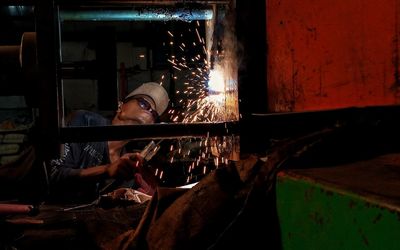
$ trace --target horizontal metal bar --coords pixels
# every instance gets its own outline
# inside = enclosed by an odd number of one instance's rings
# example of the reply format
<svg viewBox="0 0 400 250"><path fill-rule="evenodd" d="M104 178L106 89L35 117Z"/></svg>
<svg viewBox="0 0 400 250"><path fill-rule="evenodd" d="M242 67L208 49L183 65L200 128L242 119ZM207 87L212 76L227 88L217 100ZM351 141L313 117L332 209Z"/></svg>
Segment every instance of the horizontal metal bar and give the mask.
<svg viewBox="0 0 400 250"><path fill-rule="evenodd" d="M180 124L182 123L171 124L133 125L131 126L108 126L86 127L64 127L60 128L59 138L60 142L85 141L124 140L125 139L151 139L193 137L216 136L228 135L233 134L248 138L250 145L259 142L266 144L267 140L271 138L285 138L300 133L308 132L328 126L341 125L345 124L354 125L382 120L393 120L394 124L400 123L400 119L398 115L400 112L400 105L394 105L392 106L382 106L359 108L348 108L333 110L281 113L259 114L252 114L248 117L243 117L240 122Z"/></svg>
<svg viewBox="0 0 400 250"><path fill-rule="evenodd" d="M77 5L81 6L90 5L100 5L98 4L107 5L117 6L132 5L142 4L149 5L158 5L181 4L227 4L231 2L231 0L57 0L56 3L63 5ZM14 0L14 2L18 0ZM12 0L7 0L10 1Z"/></svg>
<svg viewBox="0 0 400 250"><path fill-rule="evenodd" d="M60 128L60 142L77 142L96 141L119 140L150 139L175 138L194 137L221 136L226 135L239 134L239 124L236 122L227 122L225 123L216 123L166 124L137 125L127 126L107 126L85 127L66 127Z"/></svg>
<svg viewBox="0 0 400 250"><path fill-rule="evenodd" d="M0 2L0 6L32 6L36 4L37 0L1 0Z"/></svg>
<svg viewBox="0 0 400 250"><path fill-rule="evenodd" d="M388 105L386 106L353 107L337 109L316 111L293 112L283 113L255 114L248 115L248 116L241 120L241 136L246 135L252 140L253 138L272 137L279 137L283 138L298 134L314 131L327 126L358 126L376 122L381 120L390 121L394 123L400 122L399 113L400 115L400 105Z"/></svg>
<svg viewBox="0 0 400 250"><path fill-rule="evenodd" d="M175 9L157 8L148 8L144 9L138 10L131 9L133 10L60 10L60 20L63 21L173 21L180 20L184 21L203 20L208 20L212 19L213 15L213 11L210 9L195 9L179 8Z"/></svg>
<svg viewBox="0 0 400 250"><path fill-rule="evenodd" d="M399 128L400 120L400 105L388 105L384 106L353 107L329 110L313 111L278 113L250 114L243 114L240 123L241 152L263 153L269 148L274 141L302 135L323 129L329 127L341 127L352 128L356 131L364 128L377 126L377 124L384 123L386 129L392 126L394 128ZM395 136L400 137L399 132L391 136Z"/></svg>

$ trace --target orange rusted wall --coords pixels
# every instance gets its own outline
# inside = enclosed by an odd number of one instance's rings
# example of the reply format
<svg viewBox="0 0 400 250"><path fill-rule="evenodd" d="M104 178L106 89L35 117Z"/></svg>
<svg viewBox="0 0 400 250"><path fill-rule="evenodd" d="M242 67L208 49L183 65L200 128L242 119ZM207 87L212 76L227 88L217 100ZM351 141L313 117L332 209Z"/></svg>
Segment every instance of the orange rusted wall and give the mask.
<svg viewBox="0 0 400 250"><path fill-rule="evenodd" d="M274 112L321 110L349 107L357 107L400 104L399 52L400 12L400 0L267 0L267 40L268 46L267 69L268 99L269 111Z"/></svg>

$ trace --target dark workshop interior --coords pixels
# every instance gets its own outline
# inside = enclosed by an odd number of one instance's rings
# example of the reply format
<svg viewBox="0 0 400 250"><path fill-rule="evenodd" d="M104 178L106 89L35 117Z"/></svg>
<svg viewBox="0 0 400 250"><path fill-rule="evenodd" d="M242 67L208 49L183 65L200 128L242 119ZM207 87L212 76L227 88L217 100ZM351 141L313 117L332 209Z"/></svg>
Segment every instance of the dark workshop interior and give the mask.
<svg viewBox="0 0 400 250"><path fill-rule="evenodd" d="M5 0L0 2L0 249L262 249L296 250L345 249L400 249L397 242L400 228L400 0L315 1L275 0L252 1L233 0ZM134 118L127 116L129 107L142 117ZM161 89L167 94L167 100L155 93ZM152 90L143 90L144 83L152 83Z"/></svg>

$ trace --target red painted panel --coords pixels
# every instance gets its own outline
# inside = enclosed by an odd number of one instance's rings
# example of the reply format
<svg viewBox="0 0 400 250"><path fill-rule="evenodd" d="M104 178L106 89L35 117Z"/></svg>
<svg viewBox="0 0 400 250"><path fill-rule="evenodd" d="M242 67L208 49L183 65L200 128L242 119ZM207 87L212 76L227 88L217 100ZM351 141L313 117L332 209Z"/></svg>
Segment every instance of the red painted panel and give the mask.
<svg viewBox="0 0 400 250"><path fill-rule="evenodd" d="M269 107L271 112L301 111L384 105L400 104L399 48L400 16L400 1L396 0L285 0L267 0L267 37L268 47L267 76Z"/></svg>

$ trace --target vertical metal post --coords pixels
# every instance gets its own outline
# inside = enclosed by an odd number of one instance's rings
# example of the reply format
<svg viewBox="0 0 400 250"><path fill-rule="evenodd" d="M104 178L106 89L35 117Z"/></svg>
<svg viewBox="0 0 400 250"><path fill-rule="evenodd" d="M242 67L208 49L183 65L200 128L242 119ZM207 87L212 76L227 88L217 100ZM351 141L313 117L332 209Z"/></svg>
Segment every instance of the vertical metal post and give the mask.
<svg viewBox="0 0 400 250"><path fill-rule="evenodd" d="M268 113L268 107L266 73L267 50L266 37L266 1L254 1L236 0L236 31L238 42L240 45L239 57L240 64L238 67L239 111L241 115L241 152L257 152L260 145L254 144L254 138L257 138L257 130L253 129L256 124L251 124L251 115L254 113Z"/></svg>
<svg viewBox="0 0 400 250"><path fill-rule="evenodd" d="M38 1L35 9L37 40L37 51L39 82L40 96L37 97L39 102L39 110L38 125L40 140L40 149L45 159L50 159L59 155L58 147L59 127L60 123L59 110L60 107L58 98L59 88L59 80L57 74L57 67L59 60L58 30L57 11L53 1Z"/></svg>

